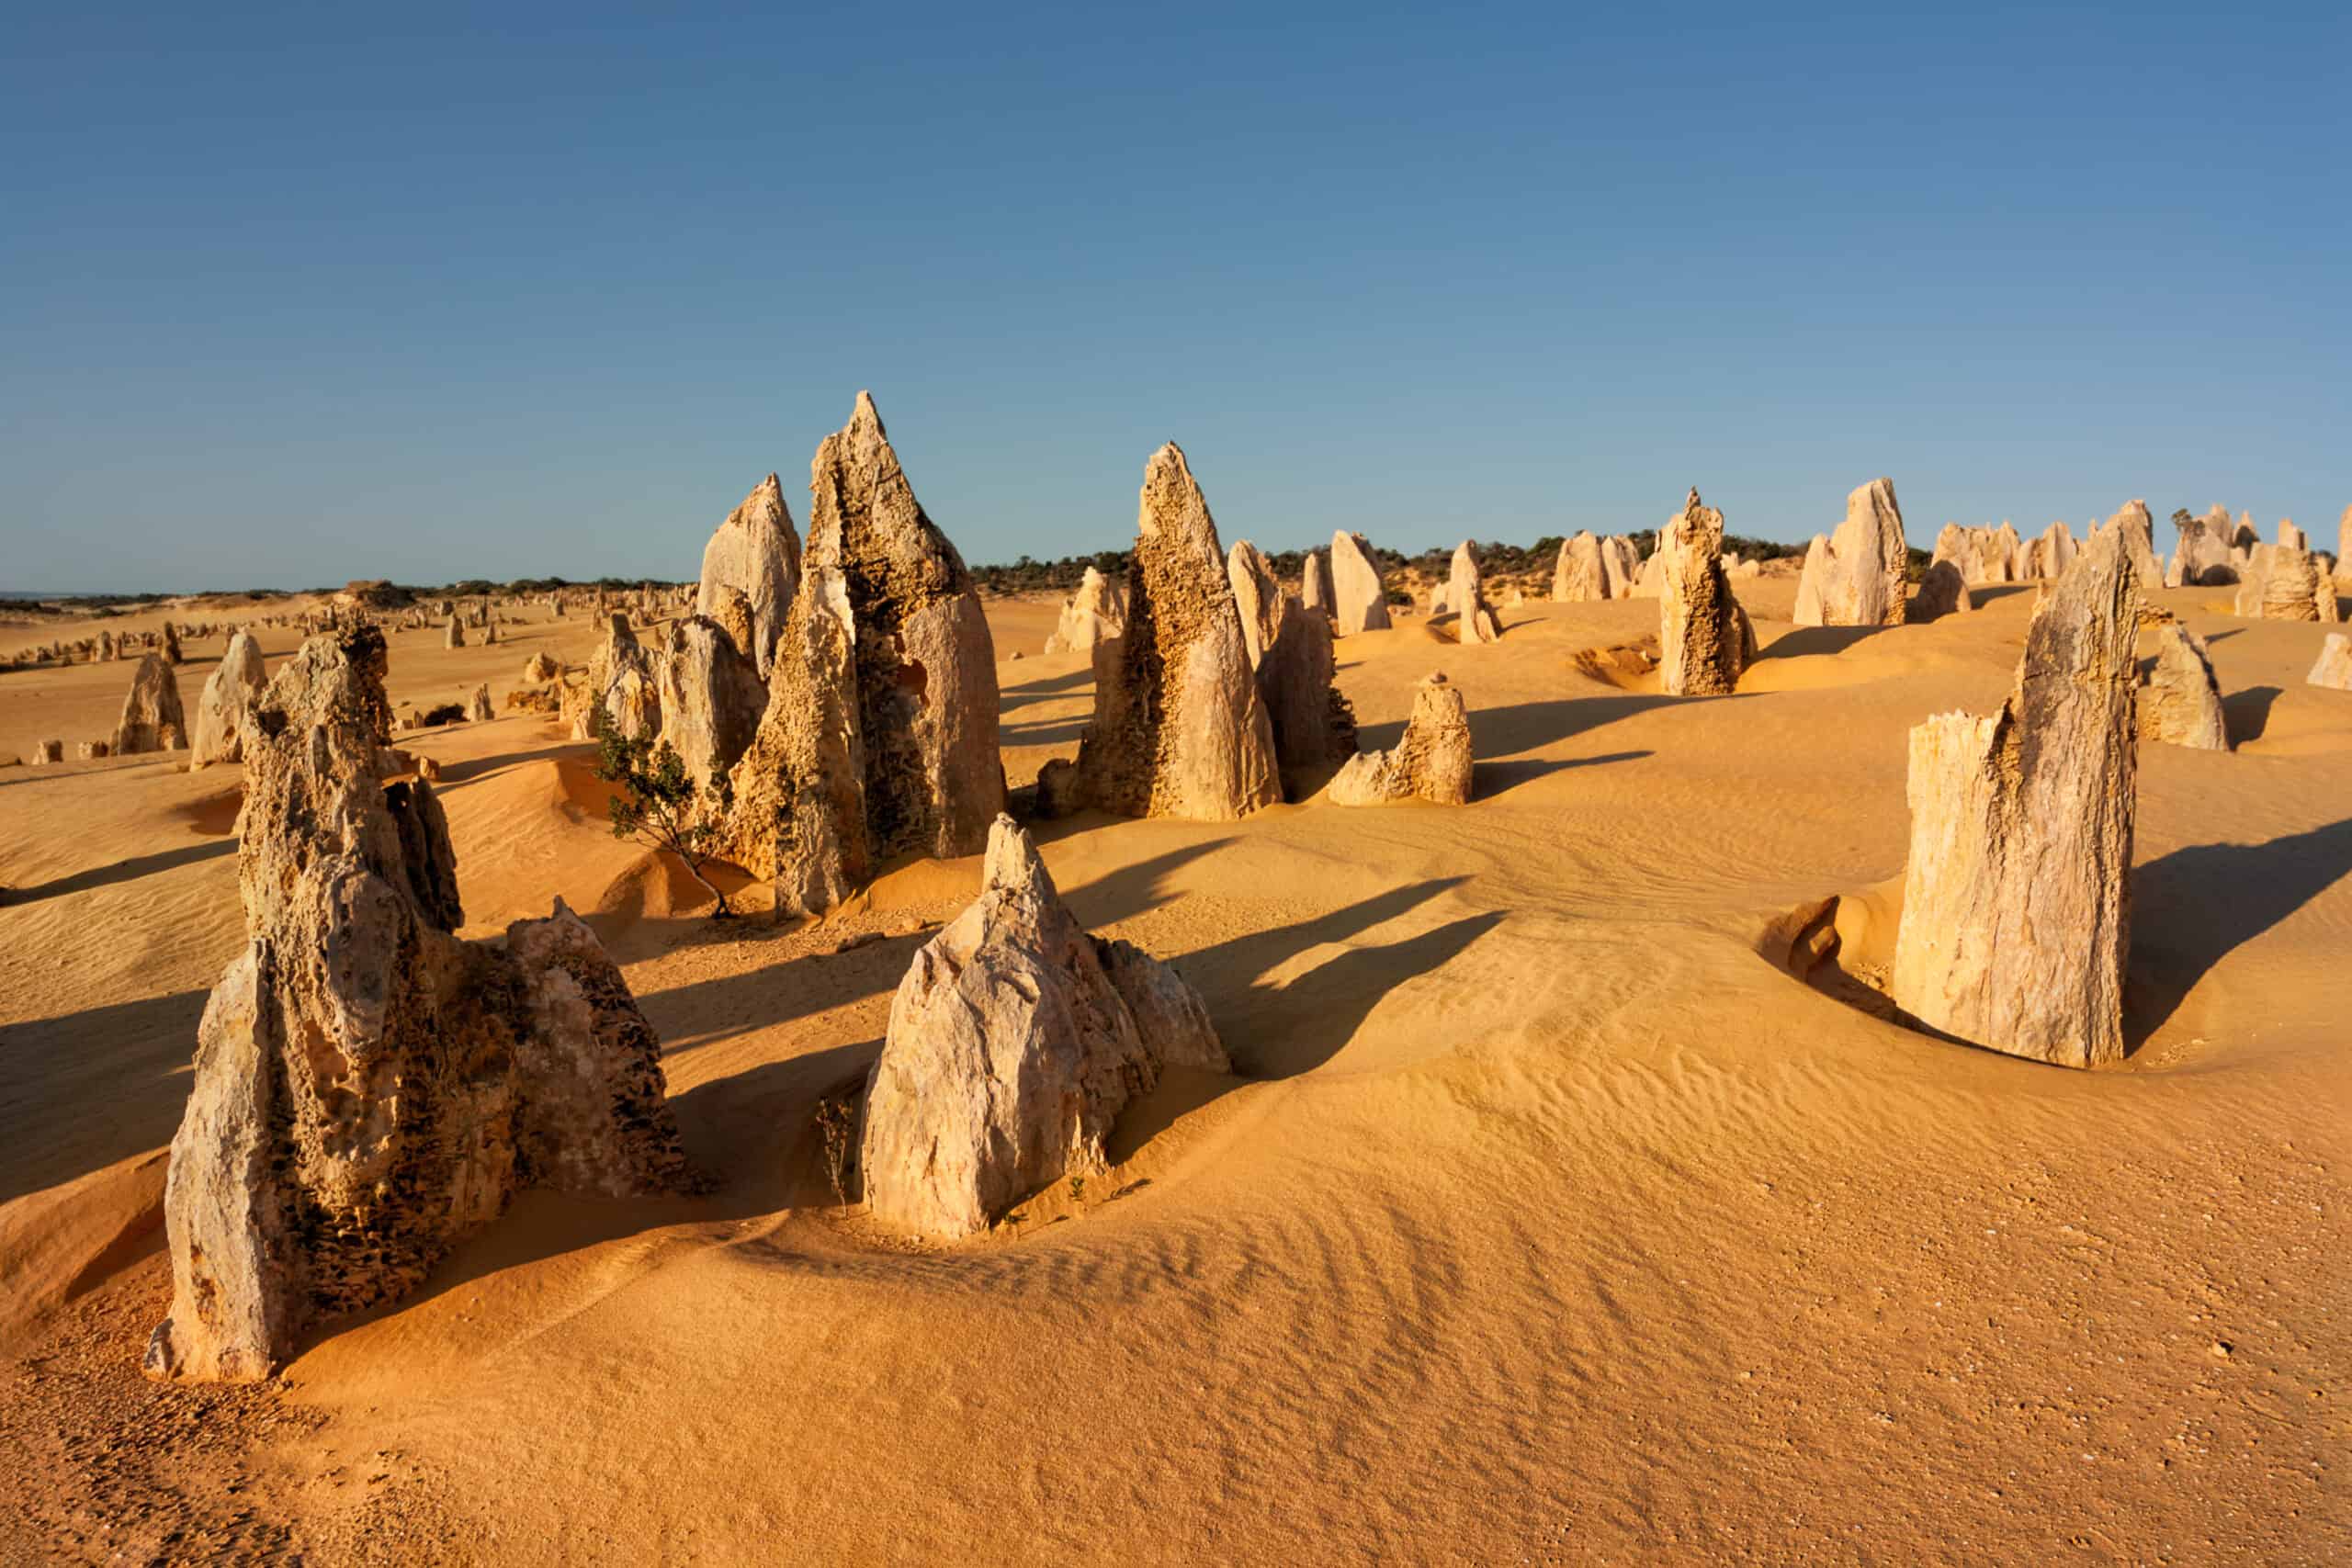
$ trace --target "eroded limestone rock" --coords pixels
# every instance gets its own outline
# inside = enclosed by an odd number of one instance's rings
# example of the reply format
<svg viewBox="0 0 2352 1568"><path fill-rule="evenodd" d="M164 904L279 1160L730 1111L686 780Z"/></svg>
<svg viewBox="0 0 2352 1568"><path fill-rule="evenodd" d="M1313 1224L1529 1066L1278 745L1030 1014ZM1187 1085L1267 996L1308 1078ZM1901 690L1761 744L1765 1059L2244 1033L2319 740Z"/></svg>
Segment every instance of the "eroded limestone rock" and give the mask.
<svg viewBox="0 0 2352 1568"><path fill-rule="evenodd" d="M548 919L516 922L503 942L462 942L454 857L439 802L423 780L381 783L398 763L380 740L386 717L382 634L365 626L311 638L266 687L248 724L239 869L250 941L217 986L199 1027L194 1086L170 1160L164 1206L175 1287L170 1316L155 1330L145 1358L150 1375L237 1382L265 1377L295 1350L310 1325L407 1294L458 1238L488 1223L524 1185L624 1196L679 1186L687 1177L650 1030L595 938L560 903Z"/></svg>
<svg viewBox="0 0 2352 1568"><path fill-rule="evenodd" d="M1907 547L1891 479L1881 478L1849 493L1846 518L1823 546L1820 562L1809 549L1795 616L1796 624L1850 626L1890 626L1901 624L1905 612ZM1804 581L1812 581L1813 592L1805 592Z"/></svg>
<svg viewBox="0 0 2352 1568"><path fill-rule="evenodd" d="M1319 548L1306 552L1302 569L1301 600L1308 607L1330 618L1335 615L1336 597L1328 554Z"/></svg>
<svg viewBox="0 0 2352 1568"><path fill-rule="evenodd" d="M1277 765L1282 770L1315 771L1342 762L1357 752L1357 731L1352 708L1335 684L1336 659L1329 619L1297 598L1283 592L1282 616L1276 632L1257 666L1255 680L1270 727Z"/></svg>
<svg viewBox="0 0 2352 1568"><path fill-rule="evenodd" d="M1284 594L1272 570L1260 551L1249 540L1239 540L1232 547L1227 558L1227 576L1240 622L1245 649L1250 668L1255 671L1281 628Z"/></svg>
<svg viewBox="0 0 2352 1568"><path fill-rule="evenodd" d="M705 547L696 600L696 613L729 627L729 594L741 594L751 621L748 637L736 640L736 649L752 662L756 675L767 679L798 583L801 547L776 475L771 473L720 525Z"/></svg>
<svg viewBox="0 0 2352 1568"><path fill-rule="evenodd" d="M733 803L726 831L733 860L776 885L779 910L820 909L836 901L886 859L905 853L948 858L978 852L1006 796L997 742L999 697L993 645L971 577L956 548L918 503L869 394L860 393L849 424L821 443L811 466L811 511L802 576L770 679L770 698L757 735L730 776Z"/></svg>
<svg viewBox="0 0 2352 1568"><path fill-rule="evenodd" d="M1661 531L1659 551L1666 558L1660 618L1660 690L1669 695L1721 695L1735 692L1740 673L1758 652L1752 624L1734 593L1720 559L1724 524L1721 512L1703 506L1695 489L1690 491L1683 512Z"/></svg>
<svg viewBox="0 0 2352 1568"><path fill-rule="evenodd" d="M2352 637L2341 633L2331 633L2326 636L2320 655L2307 676L2307 684L2352 693Z"/></svg>
<svg viewBox="0 0 2352 1568"><path fill-rule="evenodd" d="M1932 621L1949 615L1972 612L1975 606L1958 561L1947 558L1935 560L1927 570L1906 610L1906 620L1922 622Z"/></svg>
<svg viewBox="0 0 2352 1568"><path fill-rule="evenodd" d="M766 710L768 694L751 660L715 621L698 614L672 623L660 676L661 739L677 752L689 776L707 788L725 788L733 767L752 743Z"/></svg>
<svg viewBox="0 0 2352 1568"><path fill-rule="evenodd" d="M1486 594L1472 542L1466 539L1459 543L1452 559L1444 605L1456 616L1457 641L1465 645L1498 642L1501 626Z"/></svg>
<svg viewBox="0 0 2352 1568"><path fill-rule="evenodd" d="M1392 626L1381 573L1368 541L1360 534L1338 531L1334 533L1329 559L1333 581L1335 630L1341 636Z"/></svg>
<svg viewBox="0 0 2352 1568"><path fill-rule="evenodd" d="M2158 652L2143 676L2137 701L2137 722L2142 738L2195 749L2227 750L2231 749L2219 687L2204 641L2177 621L2167 618L2157 626Z"/></svg>
<svg viewBox="0 0 2352 1568"><path fill-rule="evenodd" d="M2073 1066L2094 1066L2122 1056L2121 991L2129 933L2128 885L2136 792L2135 637L2139 591L2120 536L2102 531L2034 610L2013 694L1997 716L1939 715L1911 731L1908 795L1913 824L1891 994L1899 1008L1930 1029L2007 1053Z"/></svg>
<svg viewBox="0 0 2352 1568"><path fill-rule="evenodd" d="M1007 817L991 828L979 897L917 953L893 1000L886 1043L869 1078L860 1158L867 1207L879 1220L944 1239L975 1234L1051 1182L1104 1168L1106 1143L1124 1107L1153 1088L1168 1066L1229 1071L1204 1004L1174 971L1128 944L1091 937L1069 912L1026 835Z"/></svg>
<svg viewBox="0 0 2352 1568"><path fill-rule="evenodd" d="M1081 744L1079 764L1083 794L1091 804L1121 815L1229 820L1280 800L1272 733L1249 660L1243 631L1212 516L1181 450L1170 443L1149 459L1142 490L1125 634L1095 649L1095 710Z"/></svg>
<svg viewBox="0 0 2352 1568"><path fill-rule="evenodd" d="M185 720L176 678L170 664L161 653L150 652L141 657L109 744L111 754L120 756L167 750L165 732L185 733Z"/></svg>
<svg viewBox="0 0 2352 1568"><path fill-rule="evenodd" d="M222 659L201 691L192 734L190 769L239 761L242 756L241 727L267 682L261 648L248 631L240 630L231 637Z"/></svg>
<svg viewBox="0 0 2352 1568"><path fill-rule="evenodd" d="M1441 805L1464 805L1469 800L1475 761L1464 698L1442 672L1434 672L1417 685L1412 713L1396 748L1359 754L1347 761L1327 788L1326 800L1337 806L1368 806L1416 799Z"/></svg>
<svg viewBox="0 0 2352 1568"><path fill-rule="evenodd" d="M1044 651L1048 655L1068 652L1091 652L1096 646L1124 634L1125 619L1125 598L1120 589L1093 566L1085 568L1080 586L1061 606L1057 630L1048 638Z"/></svg>

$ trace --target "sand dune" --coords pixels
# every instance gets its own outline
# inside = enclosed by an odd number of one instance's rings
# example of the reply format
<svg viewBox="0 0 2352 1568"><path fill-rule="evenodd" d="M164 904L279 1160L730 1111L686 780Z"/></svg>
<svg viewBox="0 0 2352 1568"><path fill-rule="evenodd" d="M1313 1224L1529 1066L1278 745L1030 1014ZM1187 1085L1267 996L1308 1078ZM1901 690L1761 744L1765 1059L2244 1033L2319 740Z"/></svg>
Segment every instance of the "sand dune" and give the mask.
<svg viewBox="0 0 2352 1568"><path fill-rule="evenodd" d="M2010 682L2033 591L1989 590L1979 614L1871 632L1789 626L1792 581L1741 581L1765 649L1731 698L1671 700L1607 650L1657 636L1654 601L1509 608L1500 644L1461 648L1417 619L1339 643L1340 678L1371 748L1394 742L1421 676L1442 668L1467 697L1479 763L1468 808L1282 806L1227 825L1083 817L1039 827L1039 847L1079 919L1172 959L1209 1001L1237 1075L1173 1074L1120 1124L1114 1171L958 1247L915 1247L832 1206L809 1117L816 1100L865 1073L923 921L950 918L978 887L977 861L899 867L823 926L705 922L690 879L611 835L582 748L536 716L400 738L439 761L470 935L568 899L612 945L655 1029L690 1154L722 1182L711 1197L621 1204L529 1194L405 1303L327 1327L269 1389L151 1387L136 1359L169 1287L153 1221L203 997L243 939L232 834L238 772L151 757L0 771L0 1456L21 1483L0 1513L0 1557L301 1549L318 1560L1002 1562L2324 1561L2352 1549L2346 1484L2347 1010L2352 1010L2352 697L2303 685L2322 628L2232 618L2212 589L2159 596L2211 644L2239 750L2143 750L2126 1063L2084 1075L1927 1039L1842 1004L1788 974L1770 939L1792 908L1898 878L1905 848L1905 733L1929 712L1996 706ZM1075 751L1092 698L1084 656L1040 657L1054 604L991 603L1009 781ZM541 648L579 663L596 635L582 616L450 651L434 630L393 637L396 705L505 690ZM128 664L0 675L0 735L103 735ZM192 647L187 696L221 649ZM273 668L297 636L264 632Z"/></svg>

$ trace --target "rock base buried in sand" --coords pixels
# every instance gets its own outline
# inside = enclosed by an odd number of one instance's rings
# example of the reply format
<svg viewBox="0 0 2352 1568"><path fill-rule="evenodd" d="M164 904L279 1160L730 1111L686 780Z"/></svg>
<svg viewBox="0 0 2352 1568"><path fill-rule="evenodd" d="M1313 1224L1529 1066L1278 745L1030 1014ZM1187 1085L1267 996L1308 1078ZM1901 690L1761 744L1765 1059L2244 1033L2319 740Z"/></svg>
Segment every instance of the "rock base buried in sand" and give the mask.
<svg viewBox="0 0 2352 1568"><path fill-rule="evenodd" d="M2011 698L1991 718L1956 713L1933 717L1910 732L1908 797L1913 822L1891 991L1897 1007L1931 1030L2007 1053L2083 1068L2121 1058L2121 985L2129 935L2128 882L2136 801L2135 643L2138 588L2120 534L2102 530L2034 612Z"/></svg>
<svg viewBox="0 0 2352 1568"><path fill-rule="evenodd" d="M1442 672L1434 672L1417 685L1412 714L1397 745L1386 750L1361 753L1349 761L1326 788L1326 800L1337 806L1372 806L1417 799L1439 805L1462 806L1470 798L1474 761L1465 703Z"/></svg>
<svg viewBox="0 0 2352 1568"><path fill-rule="evenodd" d="M2143 677L2137 702L2138 732L2145 739L2196 749L2227 751L2231 749L2221 695L2205 642L2176 621L2166 620L2158 628L2158 652Z"/></svg>
<svg viewBox="0 0 2352 1568"><path fill-rule="evenodd" d="M885 1046L869 1077L860 1158L868 1211L887 1224L948 1239L974 1235L1054 1180L1102 1168L1105 1145L1123 1108L1153 1088L1166 1066L1230 1070L1200 997L1171 969L1128 944L1091 937L1069 912L1026 835L1007 817L991 829L980 897L917 953L893 1000Z"/></svg>

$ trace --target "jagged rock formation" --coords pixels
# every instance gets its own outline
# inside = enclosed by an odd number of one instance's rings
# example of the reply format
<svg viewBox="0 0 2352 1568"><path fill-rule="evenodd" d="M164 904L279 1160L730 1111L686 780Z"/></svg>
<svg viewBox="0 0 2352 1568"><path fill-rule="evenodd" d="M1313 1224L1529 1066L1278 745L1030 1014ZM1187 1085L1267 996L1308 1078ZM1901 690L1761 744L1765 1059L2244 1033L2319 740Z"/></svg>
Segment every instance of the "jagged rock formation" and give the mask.
<svg viewBox="0 0 2352 1568"><path fill-rule="evenodd" d="M2166 587L2220 585L2238 581L2232 552L2233 530L2226 508L2215 505L2201 519L2177 513L2175 520L2179 538L2165 578Z"/></svg>
<svg viewBox="0 0 2352 1568"><path fill-rule="evenodd" d="M724 834L735 862L776 885L778 909L812 911L830 907L894 855L952 857L978 852L1006 796L997 742L999 697L993 645L970 574L954 546L918 503L870 396L861 391L848 425L820 444L811 466L812 504L801 580L772 670L768 705L757 734L730 775L733 804Z"/></svg>
<svg viewBox="0 0 2352 1568"><path fill-rule="evenodd" d="M2341 633L2331 633L2326 636L2321 653L2307 676L2307 683L2323 688L2352 692L2352 637Z"/></svg>
<svg viewBox="0 0 2352 1568"><path fill-rule="evenodd" d="M2104 528L2120 533L2138 585L2143 593L2153 593L2165 586L2165 571L2154 552L2154 520L2145 501L2134 498L2109 518Z"/></svg>
<svg viewBox="0 0 2352 1568"><path fill-rule="evenodd" d="M1555 603L1586 603L1602 601L1610 597L1609 575L1601 542L1589 532L1581 530L1563 544L1556 561L1550 597Z"/></svg>
<svg viewBox="0 0 2352 1568"><path fill-rule="evenodd" d="M1916 622L1932 621L1949 615L1973 611L1973 603L1961 566L1954 558L1936 559L1927 570L1906 610L1906 620Z"/></svg>
<svg viewBox="0 0 2352 1568"><path fill-rule="evenodd" d="M1390 629L1391 624L1382 576L1368 542L1362 534L1335 530L1330 548L1330 570L1333 581L1335 629L1340 637L1375 629Z"/></svg>
<svg viewBox="0 0 2352 1568"><path fill-rule="evenodd" d="M735 631L728 617L729 593L741 595L752 620L748 637L735 639L736 649L752 662L761 680L768 677L797 589L800 571L800 546L776 475L771 473L721 524L705 547L696 600L696 613Z"/></svg>
<svg viewBox="0 0 2352 1568"><path fill-rule="evenodd" d="M249 632L241 629L231 637L222 659L201 691L192 735L189 763L193 771L214 763L236 763L242 757L241 728L266 683L265 661L258 644Z"/></svg>
<svg viewBox="0 0 2352 1568"><path fill-rule="evenodd" d="M175 1282L173 1307L146 1350L150 1375L239 1382L264 1377L293 1352L310 1325L407 1294L458 1238L490 1222L525 1185L625 1196L678 1186L687 1176L652 1036L614 964L560 901L549 919L515 922L503 942L467 943L452 934L462 918L446 820L428 784L380 782L396 765L379 740L387 721L382 634L367 626L311 638L267 687L249 723L239 869L250 941L215 988L199 1028L194 1086L171 1156L164 1207Z"/></svg>
<svg viewBox="0 0 2352 1568"><path fill-rule="evenodd" d="M445 632L445 648L453 649L466 647L467 641L462 622L458 616L453 615L448 617Z"/></svg>
<svg viewBox="0 0 2352 1568"><path fill-rule="evenodd" d="M1498 622L1483 591L1483 584L1471 541L1465 539L1459 544L1452 558L1445 604L1456 616L1458 642L1464 644L1486 644L1498 641L1501 634Z"/></svg>
<svg viewBox="0 0 2352 1568"><path fill-rule="evenodd" d="M1721 695L1735 691L1740 673L1758 653L1752 625L1733 592L1720 558L1724 525L1722 513L1703 505L1694 487L1689 493L1683 512L1660 531L1659 553L1666 558L1660 618L1660 690L1668 695Z"/></svg>
<svg viewBox="0 0 2352 1568"><path fill-rule="evenodd" d="M1299 598L1283 592L1282 617L1276 634L1259 660L1255 675L1260 698L1267 716L1279 770L1315 770L1343 762L1357 752L1357 732L1352 708L1335 684L1336 660L1330 622L1321 612L1308 608Z"/></svg>
<svg viewBox="0 0 2352 1568"><path fill-rule="evenodd" d="M1253 671L1259 667L1269 646L1281 632L1284 594L1271 566L1250 540L1240 540L1233 546L1227 558L1227 573L1239 618L1248 661Z"/></svg>
<svg viewBox="0 0 2352 1568"><path fill-rule="evenodd" d="M654 656L641 645L624 613L611 612L605 638L590 659L584 683L566 690L562 711L575 739L595 739L599 713L615 732L630 739L658 737L662 728L659 675Z"/></svg>
<svg viewBox="0 0 2352 1568"><path fill-rule="evenodd" d="M111 754L120 756L172 750L168 737L185 734L185 719L175 675L167 660L160 652L142 655L110 742Z"/></svg>
<svg viewBox="0 0 2352 1568"><path fill-rule="evenodd" d="M1124 1107L1153 1088L1169 1066L1223 1073L1230 1068L1201 998L1174 971L1128 943L1090 936L1069 912L1028 838L1009 818L997 817L989 836L980 897L917 953L892 1002L887 1039L868 1081L860 1158L868 1211L887 1223L943 1239L972 1235L1054 1181L1105 1167L1105 1145Z"/></svg>
<svg viewBox="0 0 2352 1568"><path fill-rule="evenodd" d="M2062 577L2079 554L2077 545L2067 524L2062 520L2053 522L2032 546L2032 576L2039 579L2052 580Z"/></svg>
<svg viewBox="0 0 2352 1568"><path fill-rule="evenodd" d="M2007 1053L2074 1066L2099 1066L2122 1055L2121 992L2129 934L2128 884L2136 797L2135 637L2139 592L2120 537L2103 531L2035 609L2012 694L1997 716L1939 715L1911 731L1908 792L1913 824L1891 994L1898 1007L1928 1028Z"/></svg>
<svg viewBox="0 0 2352 1568"><path fill-rule="evenodd" d="M1641 574L1642 561L1632 539L1612 535L1600 541L1607 598L1623 599L1633 596Z"/></svg>
<svg viewBox="0 0 2352 1568"><path fill-rule="evenodd" d="M2309 552L2281 545L2259 544L2250 549L2239 571L2239 589L2233 602L2237 615L2291 621L2335 621L2339 618L2334 582Z"/></svg>
<svg viewBox="0 0 2352 1568"><path fill-rule="evenodd" d="M1244 635L1212 516L1180 448L1170 443L1149 459L1143 486L1125 634L1095 649L1095 708L1078 757L1081 792L1092 805L1123 815L1228 821L1281 799L1272 730L1247 655Z"/></svg>
<svg viewBox="0 0 2352 1568"><path fill-rule="evenodd" d="M2139 734L2144 739L2196 749L2227 750L2231 749L2221 695L2205 642L2177 621L2167 618L2157 626L2158 652L2142 673L2136 707Z"/></svg>
<svg viewBox="0 0 2352 1568"><path fill-rule="evenodd" d="M1048 638L1044 650L1048 655L1066 652L1091 652L1099 644L1124 635L1125 620L1125 593L1091 564L1084 570L1080 586L1061 607L1057 630Z"/></svg>
<svg viewBox="0 0 2352 1568"><path fill-rule="evenodd" d="M1304 556L1300 597L1306 606L1320 613L1329 620L1335 615L1336 597L1328 554L1322 549L1311 549Z"/></svg>
<svg viewBox="0 0 2352 1568"><path fill-rule="evenodd" d="M543 684L560 679L562 666L550 655L543 651L536 654L526 662L523 678L527 684Z"/></svg>
<svg viewBox="0 0 2352 1568"><path fill-rule="evenodd" d="M1850 492L1846 517L1833 536L1807 553L1794 617L1798 625L1861 626L1898 625L1904 620L1907 553L1902 520L1891 479L1881 478Z"/></svg>
<svg viewBox="0 0 2352 1568"><path fill-rule="evenodd" d="M162 625L160 635L160 652L165 663L175 668L184 662L180 634L175 625L166 621Z"/></svg>
<svg viewBox="0 0 2352 1568"><path fill-rule="evenodd" d="M672 623L660 676L661 739L673 750L696 784L724 791L731 770L758 733L769 695L752 661L716 622L698 614Z"/></svg>
<svg viewBox="0 0 2352 1568"><path fill-rule="evenodd" d="M1416 686L1414 706L1405 731L1395 748L1359 754L1347 761L1327 787L1326 800L1337 806L1371 806L1418 798L1438 805L1465 805L1470 795L1475 761L1464 698L1442 672L1433 672Z"/></svg>
<svg viewBox="0 0 2352 1568"><path fill-rule="evenodd" d="M32 761L38 764L61 763L63 759L63 744L62 739L49 739L36 742Z"/></svg>

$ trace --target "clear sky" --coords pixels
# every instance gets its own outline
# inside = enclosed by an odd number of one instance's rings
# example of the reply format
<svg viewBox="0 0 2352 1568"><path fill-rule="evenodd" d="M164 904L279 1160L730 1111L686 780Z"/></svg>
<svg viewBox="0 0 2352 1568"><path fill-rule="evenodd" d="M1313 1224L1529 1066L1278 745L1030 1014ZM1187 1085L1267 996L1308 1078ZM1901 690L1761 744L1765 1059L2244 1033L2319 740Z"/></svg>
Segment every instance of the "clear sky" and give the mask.
<svg viewBox="0 0 2352 1568"><path fill-rule="evenodd" d="M1914 544L1948 520L2085 523L2130 500L2293 516L2329 547L2352 490L2352 25L2339 6L1826 7L1296 5L1001 6L968 4L606 10L594 6L17 7L0 43L0 589L183 589L539 574L692 577L709 530L771 468L805 525L808 458L870 387L923 504L974 562L1113 548L1131 538L1144 460L1165 439L1184 445L1226 538L1293 548L1350 526L1396 547L1655 526L1695 482L1734 532L1797 540L1834 524L1855 484L1893 475Z"/></svg>

